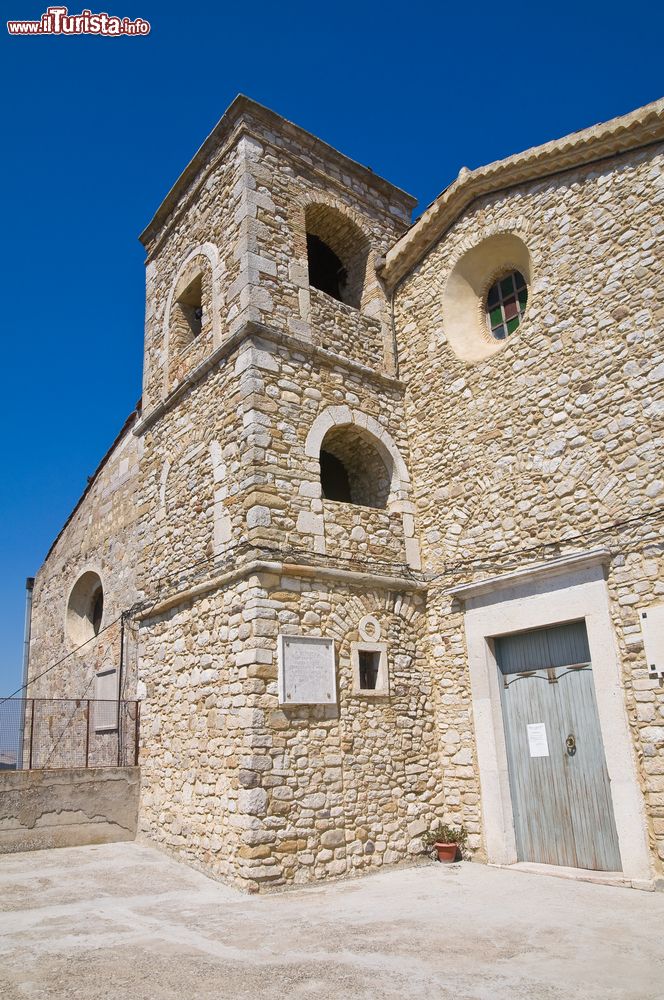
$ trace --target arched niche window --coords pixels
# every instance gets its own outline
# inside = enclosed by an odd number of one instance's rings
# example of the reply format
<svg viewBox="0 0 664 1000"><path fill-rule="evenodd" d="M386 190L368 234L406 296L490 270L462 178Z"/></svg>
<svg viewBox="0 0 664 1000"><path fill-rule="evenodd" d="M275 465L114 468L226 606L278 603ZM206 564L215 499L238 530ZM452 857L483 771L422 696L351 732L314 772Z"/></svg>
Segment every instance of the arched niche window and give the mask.
<svg viewBox="0 0 664 1000"><path fill-rule="evenodd" d="M391 470L371 437L362 433L354 424L332 428L324 437L320 451L320 471L322 495L324 499L382 509L387 507L391 485Z"/></svg>
<svg viewBox="0 0 664 1000"><path fill-rule="evenodd" d="M103 590L100 582L93 594L91 604L91 618L92 628L95 635L99 633L103 616Z"/></svg>
<svg viewBox="0 0 664 1000"><path fill-rule="evenodd" d="M94 571L87 571L80 576L71 591L68 602L66 618L67 633L70 641L76 645L80 645L90 640L99 634L102 625L104 601L103 589L100 577Z"/></svg>
<svg viewBox="0 0 664 1000"><path fill-rule="evenodd" d="M365 280L369 246L367 239L359 228L340 211L327 205L314 204L307 207L305 215L309 277L310 285L338 300L356 308L360 308Z"/></svg>
<svg viewBox="0 0 664 1000"><path fill-rule="evenodd" d="M207 294L207 284L204 271L198 266L192 266L187 269L177 282L171 305L169 324L170 339L174 354L182 350L199 337L206 324L208 306L206 302Z"/></svg>
<svg viewBox="0 0 664 1000"><path fill-rule="evenodd" d="M500 232L487 236L463 253L454 265L447 278L442 297L442 318L448 345L462 361L474 364L484 360L505 347L509 338L519 330L521 335L530 301L532 279L530 253L521 236L513 232Z"/></svg>

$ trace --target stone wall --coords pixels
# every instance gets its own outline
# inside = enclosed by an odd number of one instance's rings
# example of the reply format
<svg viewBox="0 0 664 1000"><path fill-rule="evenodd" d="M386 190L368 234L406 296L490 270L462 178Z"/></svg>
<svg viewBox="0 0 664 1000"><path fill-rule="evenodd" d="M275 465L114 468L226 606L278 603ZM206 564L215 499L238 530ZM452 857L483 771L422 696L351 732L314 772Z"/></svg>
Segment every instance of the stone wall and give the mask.
<svg viewBox="0 0 664 1000"><path fill-rule="evenodd" d="M312 205L316 205L320 225L325 208L333 219L328 228L331 233L340 215L356 228L367 248L360 312L378 322L387 335L389 316L385 295L375 272L375 261L407 227L414 202L410 197L317 140L309 142L304 133L277 119L271 128L263 121L251 119L251 139L247 138L247 187L261 199L253 212L255 220L256 253L262 262L255 289L256 319L276 329L309 339L316 336L316 305L320 306L320 297L309 288L306 240L306 214ZM342 332L349 319L335 333L335 340L340 333L353 358L366 342L366 335L351 340ZM382 350L373 363L380 367L393 368L394 359ZM334 305L339 315L352 316L340 303Z"/></svg>
<svg viewBox="0 0 664 1000"><path fill-rule="evenodd" d="M402 519L399 514L353 504L323 501L322 510L327 555L346 564L360 565L364 564L388 566L392 564L406 565Z"/></svg>
<svg viewBox="0 0 664 1000"><path fill-rule="evenodd" d="M379 320L365 315L351 306L335 300L325 293L315 288L309 289L311 306L309 314L314 342L326 349L331 349L349 359L355 360L372 368L376 366L377 360L381 362L385 355L385 333Z"/></svg>
<svg viewBox="0 0 664 1000"><path fill-rule="evenodd" d="M440 807L441 775L426 643L423 596L378 590L366 592L315 582L315 569L310 580L264 571L172 612L143 622L141 673L148 685L142 712L143 729L141 831L177 854L250 890L330 877L404 859L421 850L420 836ZM323 635L335 638L339 708L280 706L277 688L277 635ZM349 644L359 639L358 625L367 613L376 617L389 650L390 693L389 697L353 695Z"/></svg>
<svg viewBox="0 0 664 1000"><path fill-rule="evenodd" d="M140 545L140 505L138 474L143 442L132 434L131 419L98 471L52 548L34 581L30 661L30 683L26 695L36 698L95 698L94 679L97 670L110 666L119 667L121 630L119 616L137 601L136 563ZM77 580L86 570L97 573L103 585L104 604L100 635L80 647L80 638L69 634L66 621L69 595ZM127 634L123 697L135 697L135 648ZM66 657L61 666L39 678L41 673Z"/></svg>
<svg viewBox="0 0 664 1000"><path fill-rule="evenodd" d="M351 422L353 413L364 419L364 427L354 425L358 434L365 432L371 419L371 440L380 444L380 435L389 435L405 463L409 452L401 418L401 387L394 379L372 379L366 371L353 371L336 356L315 356L308 351L275 347L265 342L263 351L253 355L244 376L251 381L251 393L244 402L248 434L253 433L256 488L253 497L255 529L251 536L255 543L284 552L302 552L325 556L329 539L330 555L353 555L395 563L404 562L404 530L398 519L385 518L385 512L354 506L354 515L326 505L333 519L325 521L320 479L319 447L307 447L312 430L320 419L331 429L337 419L343 427ZM390 509L397 516L408 506L398 488ZM353 517L364 530L351 539Z"/></svg>
<svg viewBox="0 0 664 1000"><path fill-rule="evenodd" d="M374 270L374 260L405 230L414 200L318 141L266 111L240 98L221 123L226 126L217 143L197 156L196 173L169 212L164 211L142 235L147 249L145 353L143 407L146 416L223 342L249 322L266 323L273 328L312 340L311 297L308 279L305 212L308 205L320 203L350 219L369 247L361 311L373 319L370 337L352 337L353 315L338 302L337 314L346 314L340 348L354 350L376 346L380 353L373 363L393 366L385 297ZM173 303L187 275L199 271L203 277L203 327L198 337L178 354L178 322L172 315Z"/></svg>
<svg viewBox="0 0 664 1000"><path fill-rule="evenodd" d="M181 406L174 407L144 433L144 454L141 469L141 493L145 511L141 529L144 543L138 569L142 589L149 601L158 601L166 594L196 580L207 578L220 565L224 565L238 546L247 541L246 496L253 480L251 440L242 419L243 398L246 394L246 378L235 370L235 355L188 390Z"/></svg>
<svg viewBox="0 0 664 1000"><path fill-rule="evenodd" d="M664 451L660 419L664 378L662 327L664 319L661 260L654 249L664 230L662 211L662 150L655 147L478 199L435 244L396 292L395 316L411 454L411 466L426 573L431 577L428 618L433 647L432 671L446 691L438 719L444 753L446 805L451 818L463 819L474 833L473 845L482 845L477 775L462 612L445 593L454 584L496 574L557 554L608 544L613 554L608 579L635 755L647 805L654 858L664 859L662 803L664 768L664 687L648 677L636 609L663 601L661 526L654 518L664 495ZM452 347L446 331L460 326L448 293L450 276L467 253L484 241L505 234L520 240L529 253L530 295L522 327L484 361L460 360L458 339ZM477 316L468 313L465 337L476 336ZM607 531L605 526L627 520L631 523Z"/></svg>
<svg viewBox="0 0 664 1000"><path fill-rule="evenodd" d="M8 853L134 840L136 831L140 782L138 767L92 768L0 772L0 853Z"/></svg>
<svg viewBox="0 0 664 1000"><path fill-rule="evenodd" d="M421 849L420 835L436 817L466 824L475 855L486 856L463 613L449 587L600 543L612 546L608 583L639 777L646 798L653 857L664 857L664 705L661 682L648 679L636 610L662 599L661 553L652 514L664 491L659 393L664 376L661 273L654 247L662 232L661 155L653 147L480 198L464 211L394 292L394 318L375 263L405 230L413 200L299 129L240 98L204 145L142 237L148 254L143 408L107 458L36 579L32 676L72 649L62 629L68 591L82 569L93 568L105 581L105 622L140 601L127 632L127 698L135 681L142 701L142 833L188 861L251 890L331 877L408 858ZM280 634L333 637L339 706L297 708L279 705L276 652ZM523 325L503 345L491 340L481 312L486 284L507 264L524 270L530 295ZM306 227L347 251L357 309L308 286ZM32 688L30 693L83 697L97 667L118 659L119 625ZM375 616L388 651L389 695L354 694L350 651L365 615ZM348 473L366 479L347 504L322 497L320 449L347 456ZM191 335L177 297L201 280L201 331ZM477 288L469 259L484 265L495 256Z"/></svg>
<svg viewBox="0 0 664 1000"><path fill-rule="evenodd" d="M407 473L408 447L390 337L386 337L386 300L373 269L373 260L403 229L411 199L344 160L343 173L332 150L301 149L287 129L278 134L251 117L203 166L198 198L185 198L149 239L145 419L137 429L143 441L140 586L147 599L140 626L144 795L141 808L141 832L196 864L250 888L326 876L406 857L431 810L439 783L423 631L423 599L388 591L369 594L389 638L393 695L376 703L351 696L349 649L366 595L324 581L301 583L280 571L255 570L256 559L282 567L286 561L325 565L394 574L405 570L417 549ZM370 247L360 309L340 303L307 285L305 213L314 201L323 226L325 211L345 212ZM330 715L313 708L287 717L278 706L276 649L278 633L326 634L333 629L337 642L341 707ZM169 303L195 248L207 245L210 261L218 260L219 333L203 328L194 348L196 358L185 375L189 347L182 353L182 382L165 384L156 374L169 354ZM373 448L385 478L386 510L322 501L319 459L321 433L350 427L362 449ZM215 355L209 370L200 364L206 353Z"/></svg>
<svg viewBox="0 0 664 1000"><path fill-rule="evenodd" d="M217 590L202 598L140 623L140 674L145 694L141 712L143 790L139 828L142 834L190 861L203 865L214 874L234 881L246 803L242 799L238 777L244 756L252 751L245 737L253 722L252 685L243 657L247 601L252 593L249 581L224 590Z"/></svg>
<svg viewBox="0 0 664 1000"><path fill-rule="evenodd" d="M264 689L256 703L262 717L256 720L262 742L242 781L264 790L252 826L245 835L246 843L255 848L246 863L246 878L260 883L305 882L399 861L420 850L419 834L429 824L439 802L441 778L432 701L432 681L428 668L422 597L378 590L359 592L340 585L336 588L284 576L278 579L263 578L271 607L265 610L259 650L269 666L263 666ZM278 705L275 642L278 634L327 635L335 640L339 708ZM358 625L367 613L376 617L388 647L390 697L353 696L350 662L350 643L359 639Z"/></svg>

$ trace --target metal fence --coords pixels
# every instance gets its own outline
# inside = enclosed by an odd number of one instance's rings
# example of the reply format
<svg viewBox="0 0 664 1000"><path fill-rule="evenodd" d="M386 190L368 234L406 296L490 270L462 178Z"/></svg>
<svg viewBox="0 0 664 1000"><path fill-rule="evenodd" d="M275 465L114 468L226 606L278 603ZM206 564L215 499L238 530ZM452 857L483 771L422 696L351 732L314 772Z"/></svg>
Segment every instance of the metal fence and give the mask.
<svg viewBox="0 0 664 1000"><path fill-rule="evenodd" d="M137 701L106 701L91 699L26 699L12 698L0 703L0 770L54 769L76 767L85 768L136 765L138 760L140 705Z"/></svg>

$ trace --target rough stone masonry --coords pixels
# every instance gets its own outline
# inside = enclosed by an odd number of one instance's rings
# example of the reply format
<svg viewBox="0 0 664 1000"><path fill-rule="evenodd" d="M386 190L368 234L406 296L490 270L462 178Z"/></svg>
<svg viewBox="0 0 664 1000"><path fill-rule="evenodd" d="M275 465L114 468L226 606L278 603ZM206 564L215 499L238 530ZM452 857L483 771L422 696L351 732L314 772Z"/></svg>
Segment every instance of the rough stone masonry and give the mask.
<svg viewBox="0 0 664 1000"><path fill-rule="evenodd" d="M501 616L524 629L568 620L567 598L588 625L598 709L624 873L639 885L655 884L664 862L664 686L646 659L640 612L664 606L662 567L664 316L662 277L664 105L661 101L626 116L459 176L412 226L414 199L276 114L239 96L186 168L141 237L147 253L143 396L49 553L35 580L30 677L70 652L64 665L29 684L29 697L90 697L99 674L119 664L120 613L128 610L121 697L141 699L141 834L201 869L252 891L339 876L404 860L421 852L421 834L438 819L466 825L475 858L503 863L517 860L498 693L486 662ZM515 327L502 289L506 337L493 335L492 295L514 273L526 285ZM103 619L93 622L92 596L103 592ZM311 664L307 677L296 674L295 653ZM297 684L321 689L302 703ZM301 639L328 639L313 651Z"/></svg>

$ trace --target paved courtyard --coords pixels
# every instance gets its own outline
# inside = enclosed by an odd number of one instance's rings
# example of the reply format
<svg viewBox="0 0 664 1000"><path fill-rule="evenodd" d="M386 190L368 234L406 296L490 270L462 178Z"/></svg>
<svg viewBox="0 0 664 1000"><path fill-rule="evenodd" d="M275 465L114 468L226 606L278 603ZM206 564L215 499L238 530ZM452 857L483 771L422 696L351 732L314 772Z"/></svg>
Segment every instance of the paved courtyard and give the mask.
<svg viewBox="0 0 664 1000"><path fill-rule="evenodd" d="M435 998L439 1000L551 1000L577 998L660 1000L664 997L664 953L660 944L664 917L664 894L587 884L469 864L448 867L432 864L259 898L242 895L141 844L114 844L0 857L0 996L5 1000L30 997L130 1000L197 1000L201 998Z"/></svg>

